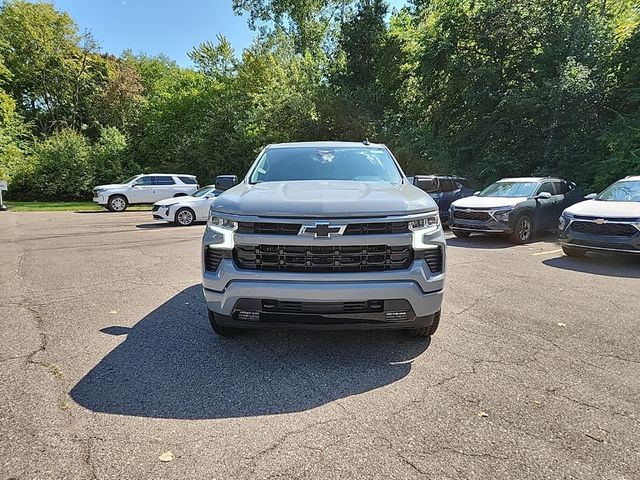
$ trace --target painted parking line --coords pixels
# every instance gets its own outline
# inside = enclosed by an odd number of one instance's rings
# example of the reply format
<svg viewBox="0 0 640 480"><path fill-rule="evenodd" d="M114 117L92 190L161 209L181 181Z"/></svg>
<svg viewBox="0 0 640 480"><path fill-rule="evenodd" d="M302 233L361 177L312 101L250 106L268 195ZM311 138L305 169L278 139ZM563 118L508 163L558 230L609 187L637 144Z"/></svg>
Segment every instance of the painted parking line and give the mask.
<svg viewBox="0 0 640 480"><path fill-rule="evenodd" d="M552 254L560 253L564 250L560 249L556 249L556 250L547 251L539 252L531 254L533 256L547 255Z"/></svg>

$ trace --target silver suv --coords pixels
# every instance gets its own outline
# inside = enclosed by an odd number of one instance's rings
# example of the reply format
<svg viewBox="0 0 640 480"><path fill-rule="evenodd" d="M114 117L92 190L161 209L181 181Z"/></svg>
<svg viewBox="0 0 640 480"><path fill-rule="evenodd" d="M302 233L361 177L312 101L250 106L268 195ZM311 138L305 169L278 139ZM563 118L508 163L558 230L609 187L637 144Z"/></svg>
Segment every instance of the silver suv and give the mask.
<svg viewBox="0 0 640 480"><path fill-rule="evenodd" d="M200 188L195 176L183 174L149 174L147 175L137 175L120 184L101 185L94 188L94 194L93 201L113 212L121 212L126 210L129 205L140 204L151 204L164 199L190 195Z"/></svg>
<svg viewBox="0 0 640 480"><path fill-rule="evenodd" d="M365 143L313 142L270 145L261 152L243 181L221 195L212 206L202 245L202 280L212 329L219 335L235 333L237 328L276 327L319 329L409 329L415 336L431 336L438 327L444 287L446 246L436 204L428 194L410 184L389 150L383 145Z"/></svg>

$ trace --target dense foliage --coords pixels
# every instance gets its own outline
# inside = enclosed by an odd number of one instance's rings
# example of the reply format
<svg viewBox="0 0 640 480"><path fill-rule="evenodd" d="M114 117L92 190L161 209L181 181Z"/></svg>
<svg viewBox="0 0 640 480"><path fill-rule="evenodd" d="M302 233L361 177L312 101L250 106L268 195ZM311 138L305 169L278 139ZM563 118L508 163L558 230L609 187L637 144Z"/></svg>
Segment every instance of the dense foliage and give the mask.
<svg viewBox="0 0 640 480"><path fill-rule="evenodd" d="M635 0L417 0L405 8L391 12L383 0L232 0L235 12L247 14L257 39L239 54L223 36L194 47L189 54L194 66L184 69L168 58L125 52L118 57L101 52L90 33L81 34L72 19L49 4L10 0L0 6L0 177L10 179L12 198L48 200L89 198L92 185L113 182L140 172L176 172L196 174L203 185L224 172L242 175L261 147L272 142L311 140L370 140L389 144L409 173L457 173L484 183L506 175L562 175L590 188L600 188L627 174L640 174L640 8Z"/></svg>

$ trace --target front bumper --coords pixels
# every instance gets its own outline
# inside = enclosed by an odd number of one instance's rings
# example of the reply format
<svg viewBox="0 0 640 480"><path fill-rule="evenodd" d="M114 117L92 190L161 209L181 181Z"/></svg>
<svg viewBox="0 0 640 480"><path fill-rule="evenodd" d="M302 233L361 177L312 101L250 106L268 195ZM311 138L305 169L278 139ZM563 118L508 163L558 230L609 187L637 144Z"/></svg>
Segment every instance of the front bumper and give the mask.
<svg viewBox="0 0 640 480"><path fill-rule="evenodd" d="M152 215L154 220L159 221L173 222L175 220L175 216L170 206L169 208L163 207L158 207L154 206L153 208Z"/></svg>
<svg viewBox="0 0 640 480"><path fill-rule="evenodd" d="M640 254L640 232L636 235L631 237L589 234L574 232L570 227L564 230L559 230L559 241L562 246L578 248L595 251L604 251L618 253Z"/></svg>
<svg viewBox="0 0 640 480"><path fill-rule="evenodd" d="M222 234L207 228L203 238L203 289L208 309L226 317L221 323L231 326L262 327L289 327L318 329L363 328L412 328L431 325L435 314L441 310L446 266L446 242L441 228L416 240L413 234L341 236L328 240L315 239L313 244L323 245L376 244L401 245L413 244L415 250L441 247L442 255L442 271L433 273L424 259L416 257L407 269L370 272L333 272L329 273L287 272L239 269L232 258L231 250L237 245L309 243L309 237L273 235ZM264 310L261 303L266 301L317 303L320 313L309 311L294 313L272 313ZM337 303L366 302L384 302L385 308L379 311L352 314L347 310L327 313L323 308ZM224 251L225 257L214 271L206 270L204 263L204 254L206 247ZM251 310L260 314L259 321L242 319L236 314L254 300ZM398 310L396 301L404 300L408 307ZM400 310L405 313L396 315Z"/></svg>
<svg viewBox="0 0 640 480"><path fill-rule="evenodd" d="M409 281L369 282L321 282L311 281L303 282L271 281L232 281L222 293L203 287L208 309L227 317L222 323L229 326L260 327L293 327L316 329L364 328L413 328L431 325L435 314L440 310L443 298L443 290L427 293L423 292L418 285ZM323 305L334 305L338 303L359 302L367 302L373 300L392 305L378 312L348 313L344 312L330 313L323 311ZM280 302L298 302L315 303L320 313L308 311L297 313L272 312L263 306L265 301L276 300ZM242 312L255 312L259 315L254 319L243 318ZM407 307L393 307L400 300L406 300ZM252 299L256 302L247 302Z"/></svg>
<svg viewBox="0 0 640 480"><path fill-rule="evenodd" d="M464 220L454 219L452 215L449 221L449 228L453 231L459 231L473 233L504 234L511 234L513 230L509 224L507 224L493 220L483 221Z"/></svg>

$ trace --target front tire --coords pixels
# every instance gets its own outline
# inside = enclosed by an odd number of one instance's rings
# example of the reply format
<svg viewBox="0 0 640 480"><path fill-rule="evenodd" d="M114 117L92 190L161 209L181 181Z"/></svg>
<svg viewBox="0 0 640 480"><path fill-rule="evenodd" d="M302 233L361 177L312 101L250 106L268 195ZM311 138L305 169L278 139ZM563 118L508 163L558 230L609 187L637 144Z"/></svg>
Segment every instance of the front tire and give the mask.
<svg viewBox="0 0 640 480"><path fill-rule="evenodd" d="M565 255L572 257L584 257L587 252L586 250L579 248L562 246L562 249Z"/></svg>
<svg viewBox="0 0 640 480"><path fill-rule="evenodd" d="M208 310L208 318L212 329L217 335L222 336L231 336L239 334L240 330L232 327L228 327L221 325L220 321L224 321L229 319L230 317L213 312L210 310Z"/></svg>
<svg viewBox="0 0 640 480"><path fill-rule="evenodd" d="M511 242L519 244L524 244L529 242L532 240L534 231L533 222L530 216L526 215L520 215L517 219L514 225L514 229L510 236Z"/></svg>
<svg viewBox="0 0 640 480"><path fill-rule="evenodd" d="M409 330L410 335L414 337L418 337L422 338L426 337L430 337L435 333L438 328L441 314L441 311L439 311L434 314L433 322L431 326L425 327L421 327Z"/></svg>
<svg viewBox="0 0 640 480"><path fill-rule="evenodd" d="M175 223L181 226L189 226L193 224L196 220L195 213L189 208L184 207L179 209L176 213L174 223Z"/></svg>
<svg viewBox="0 0 640 480"><path fill-rule="evenodd" d="M112 212L123 212L127 209L128 205L127 198L123 195L114 195L109 198L108 203L108 209Z"/></svg>

